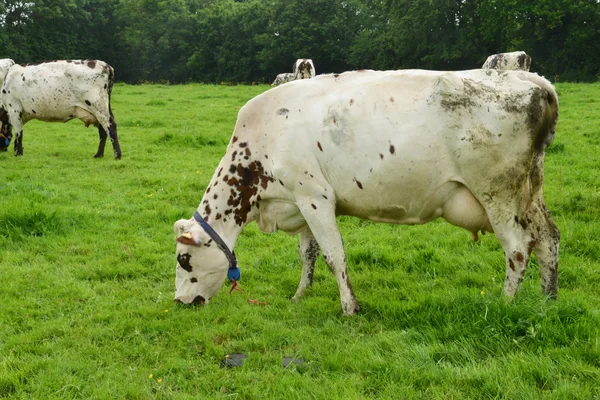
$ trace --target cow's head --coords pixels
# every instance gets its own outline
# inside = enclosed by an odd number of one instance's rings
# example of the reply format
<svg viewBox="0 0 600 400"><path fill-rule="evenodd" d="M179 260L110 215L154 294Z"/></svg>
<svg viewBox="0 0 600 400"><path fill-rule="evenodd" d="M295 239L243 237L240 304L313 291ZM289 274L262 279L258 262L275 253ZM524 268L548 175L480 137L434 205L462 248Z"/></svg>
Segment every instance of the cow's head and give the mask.
<svg viewBox="0 0 600 400"><path fill-rule="evenodd" d="M174 224L174 230L177 237L176 256L177 260L176 273L176 284L175 301L186 304L207 304L212 297L219 291L227 276L229 262L225 254L203 228L194 220L185 220L181 219Z"/></svg>
<svg viewBox="0 0 600 400"><path fill-rule="evenodd" d="M5 79L7 75L9 69L15 64L13 60L11 59L0 59L0 87L2 86Z"/></svg>
<svg viewBox="0 0 600 400"><path fill-rule="evenodd" d="M315 76L315 70L313 62L311 59L298 59L295 63L293 67L293 73L297 79L307 79L311 78Z"/></svg>
<svg viewBox="0 0 600 400"><path fill-rule="evenodd" d="M12 137L12 128L9 122L8 114L4 107L0 107L0 151L7 151L11 141Z"/></svg>

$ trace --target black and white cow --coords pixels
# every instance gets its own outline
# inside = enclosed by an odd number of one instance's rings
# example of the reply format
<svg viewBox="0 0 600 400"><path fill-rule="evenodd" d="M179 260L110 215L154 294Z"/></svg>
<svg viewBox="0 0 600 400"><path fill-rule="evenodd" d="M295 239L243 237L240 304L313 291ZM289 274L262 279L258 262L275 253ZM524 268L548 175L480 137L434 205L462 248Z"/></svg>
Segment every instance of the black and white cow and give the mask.
<svg viewBox="0 0 600 400"><path fill-rule="evenodd" d="M482 69L511 70L516 70L529 71L531 64L531 57L523 51L517 51L515 52L494 54L488 57L484 63Z"/></svg>
<svg viewBox="0 0 600 400"><path fill-rule="evenodd" d="M295 74L293 73L282 73L277 75L275 80L274 81L271 86L278 86L285 83L295 80Z"/></svg>
<svg viewBox="0 0 600 400"><path fill-rule="evenodd" d="M86 127L90 125L97 126L100 138L99 146L95 157L103 157L107 135L112 142L116 160L122 157L117 135L116 123L110 105L110 98L114 80L114 69L105 62L97 60L68 60L47 62L33 65L13 65L8 70L0 93L0 123L2 128L12 124L15 132L15 155L19 156L23 154L23 125L34 119L49 122L65 122L75 118L82 120Z"/></svg>
<svg viewBox="0 0 600 400"><path fill-rule="evenodd" d="M278 86L284 83L290 82L296 80L313 78L316 74L314 64L311 59L299 59L293 64L293 73L284 73L278 74L275 80L272 84L272 86Z"/></svg>
<svg viewBox="0 0 600 400"><path fill-rule="evenodd" d="M316 73L313 61L310 59L298 59L294 64L293 68L293 72L297 80L298 79L309 79L315 77Z"/></svg>
<svg viewBox="0 0 600 400"><path fill-rule="evenodd" d="M543 291L553 297L557 296L559 232L544 202L543 189L545 148L553 141L558 115L558 98L552 84L536 74L520 71L477 70L446 72L416 70L394 71L357 71L321 76L272 89L252 99L240 110L232 138L193 217L176 221L174 228L177 237L176 300L183 303L206 303L218 292L227 276L236 278L238 270L233 248L243 228L254 220L263 232L283 231L300 235L301 279L293 300L298 299L312 280L315 261L321 248L325 261L337 279L343 314L354 314L359 308L349 279L341 236L336 223L336 215L349 215L374 221L402 224L423 224L440 217L475 234L481 230L495 233L504 250L506 264L505 295L512 298L522 280L532 252L537 254Z"/></svg>

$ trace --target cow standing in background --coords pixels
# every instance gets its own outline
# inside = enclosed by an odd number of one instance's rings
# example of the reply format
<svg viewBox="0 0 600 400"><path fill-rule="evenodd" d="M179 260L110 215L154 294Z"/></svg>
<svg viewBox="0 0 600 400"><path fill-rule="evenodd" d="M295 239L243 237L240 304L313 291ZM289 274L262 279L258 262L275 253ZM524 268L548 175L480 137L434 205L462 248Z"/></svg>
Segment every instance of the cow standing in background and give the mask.
<svg viewBox="0 0 600 400"><path fill-rule="evenodd" d="M75 118L82 120L86 127L93 125L98 128L100 140L95 157L103 157L106 140L109 136L113 146L115 158L120 160L121 152L117 134L116 124L110 105L110 98L114 80L114 69L105 62L97 60L68 60L45 62L33 65L12 65L6 75L0 96L0 118L1 130L12 124L15 132L15 155L19 156L23 155L23 126L29 121L35 119L48 122L66 122Z"/></svg>
<svg viewBox="0 0 600 400"><path fill-rule="evenodd" d="M322 249L325 261L337 280L343 313L348 316L360 310L348 274L342 239L336 221L336 215L348 215L379 222L403 224L423 224L440 217L475 234L481 230L495 233L504 251L506 270L504 293L511 299L523 278L532 252L537 255L543 292L555 298L558 290L558 253L560 234L544 202L543 191L545 149L553 141L558 115L558 98L553 86L543 77L523 71L476 70L448 72L416 70L396 71L358 71L320 76L269 90L251 100L240 110L231 141L192 218L177 221L173 227L177 236L176 302L205 304L218 292L226 278L238 279L239 273L233 248L243 228L253 220L263 232L282 231L300 236L301 278L294 299L300 298L312 281L316 257Z"/></svg>
<svg viewBox="0 0 600 400"><path fill-rule="evenodd" d="M314 64L311 59L299 59L293 64L293 73L284 73L278 74L275 80L272 84L272 86L278 86L284 83L290 82L296 80L313 78L316 74Z"/></svg>
<svg viewBox="0 0 600 400"><path fill-rule="evenodd" d="M488 57L484 63L481 69L510 70L516 70L529 71L531 64L531 57L523 51L517 51L515 52L494 54Z"/></svg>
<svg viewBox="0 0 600 400"><path fill-rule="evenodd" d="M298 59L295 63L293 67L293 73L296 79L309 79L315 77L316 73L313 61L310 59Z"/></svg>

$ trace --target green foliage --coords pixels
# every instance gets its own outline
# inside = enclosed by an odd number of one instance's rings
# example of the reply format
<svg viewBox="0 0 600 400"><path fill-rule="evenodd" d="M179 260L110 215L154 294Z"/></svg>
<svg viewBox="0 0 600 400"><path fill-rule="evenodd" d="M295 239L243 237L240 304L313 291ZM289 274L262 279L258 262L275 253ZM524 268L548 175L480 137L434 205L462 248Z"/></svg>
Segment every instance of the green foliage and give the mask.
<svg viewBox="0 0 600 400"><path fill-rule="evenodd" d="M296 238L281 233L266 235L252 223L243 230L235 249L244 276L241 285L248 293L229 296L227 285L206 307L186 307L173 303L175 264L173 222L190 216L199 203L229 140L239 107L269 86L137 85L116 84L113 91L113 106L123 150L123 160L93 159L99 136L94 128L86 130L78 120L60 125L33 121L25 125L25 157L0 152L2 205L0 216L0 398L22 399L109 398L214 399L235 397L245 399L550 398L594 399L600 392L600 261L600 213L599 108L590 106L590 100L600 97L599 84L558 84L561 112L555 140L545 162L545 198L561 231L558 301L551 301L541 296L539 270L534 256L516 300L508 304L501 295L505 269L501 246L493 235L485 235L475 244L469 233L438 220L423 226L399 226L339 217L352 283L363 311L353 318L342 318L337 285L321 258L317 262L313 286L297 304L289 301L301 277ZM248 356L241 368L220 369L220 361L233 352ZM282 368L283 357L303 358L304 365ZM267 302L267 306L251 305L247 297Z"/></svg>
<svg viewBox="0 0 600 400"><path fill-rule="evenodd" d="M105 60L116 68L116 80L134 83L145 82L183 83L192 81L199 82L270 83L279 72L290 72L296 58L313 58L318 73L328 73L360 68L383 69L416 68L448 70L479 68L489 54L522 49L532 56L532 69L556 81L596 81L600 76L600 3L596 0L540 0L532 1L502 0L196 0L52 0L27 2L4 0L0 2L0 57L11 57L21 64L50 59L79 58L97 58Z"/></svg>

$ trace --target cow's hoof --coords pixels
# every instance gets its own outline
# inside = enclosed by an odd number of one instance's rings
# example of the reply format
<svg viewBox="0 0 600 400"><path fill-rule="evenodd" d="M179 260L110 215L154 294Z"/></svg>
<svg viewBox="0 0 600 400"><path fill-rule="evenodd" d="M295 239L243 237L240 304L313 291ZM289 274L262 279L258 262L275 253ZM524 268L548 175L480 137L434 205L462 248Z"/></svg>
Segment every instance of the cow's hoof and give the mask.
<svg viewBox="0 0 600 400"><path fill-rule="evenodd" d="M119 154L120 155L115 155L115 160L120 160L121 159L121 155Z"/></svg>
<svg viewBox="0 0 600 400"><path fill-rule="evenodd" d="M105 156L102 154L96 154L95 153L94 158L102 158Z"/></svg>
<svg viewBox="0 0 600 400"><path fill-rule="evenodd" d="M343 315L346 316L352 316L359 312L360 312L360 306L359 306L357 301L354 301L353 304L348 305L344 304L343 305Z"/></svg>

